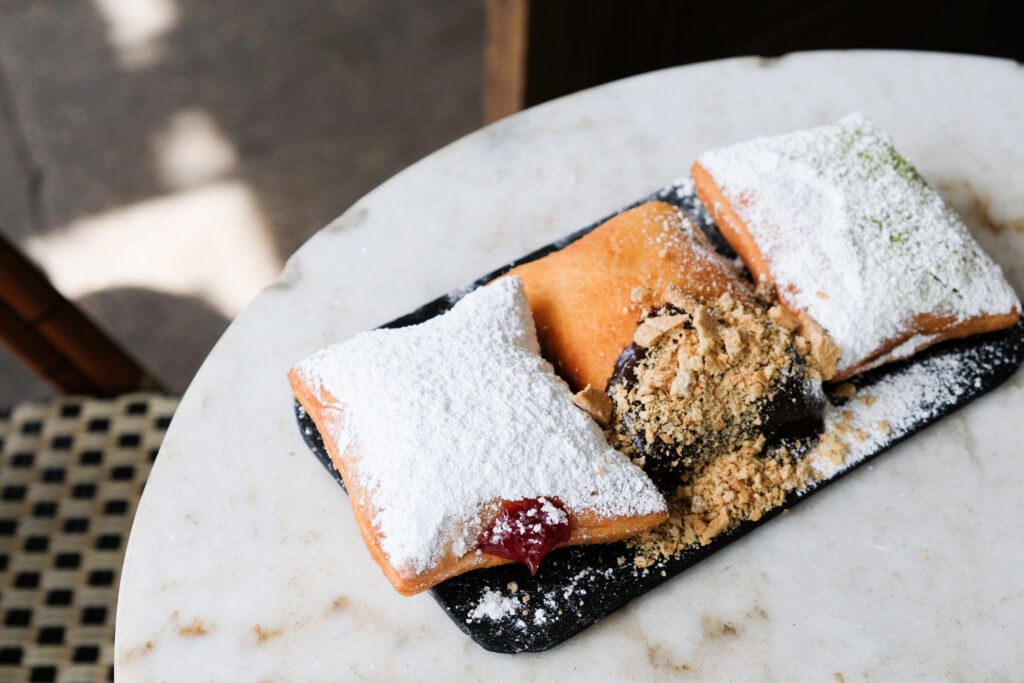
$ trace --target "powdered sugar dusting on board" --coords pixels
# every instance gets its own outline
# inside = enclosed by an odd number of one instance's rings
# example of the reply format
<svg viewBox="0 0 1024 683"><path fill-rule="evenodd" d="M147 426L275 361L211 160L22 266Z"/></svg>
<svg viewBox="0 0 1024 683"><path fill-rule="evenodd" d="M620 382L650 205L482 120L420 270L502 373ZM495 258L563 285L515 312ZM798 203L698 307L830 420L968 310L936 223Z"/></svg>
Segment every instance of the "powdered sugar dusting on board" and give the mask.
<svg viewBox="0 0 1024 683"><path fill-rule="evenodd" d="M470 605L465 622L469 624L483 621L500 622L504 621L521 629L531 626L545 628L562 619L566 614L578 612L586 603L592 589L603 590L609 581L617 580L614 570L610 568L587 567L578 571L568 579L568 585L533 593L522 589L515 583L509 583L507 593L486 586L482 592Z"/></svg>
<svg viewBox="0 0 1024 683"><path fill-rule="evenodd" d="M812 465L826 481L857 465L865 458L889 447L892 443L913 432L974 395L983 388L984 380L988 367L1019 363L1019 358L1004 357L996 353L971 349L955 353L936 354L918 359L858 391L855 397L838 405L829 405L824 414L824 433L838 436L848 450L842 463L833 462L816 451L811 450Z"/></svg>
<svg viewBox="0 0 1024 683"><path fill-rule="evenodd" d="M692 176L684 176L674 180L670 186L677 200L686 200L693 197L695 189L695 185Z"/></svg>
<svg viewBox="0 0 1024 683"><path fill-rule="evenodd" d="M482 530L481 512L500 501L549 496L558 498L569 512L589 510L605 517L654 514L665 510L665 500L643 472L607 444L599 427L572 403L570 389L540 356L532 318L519 277L508 277L468 294L449 312L416 326L367 332L316 353L298 366L297 372L338 399L337 419L329 425L341 448L353 456L353 471L376 513L372 522L391 565L404 574L419 574L434 566L449 546L457 555L472 551Z"/></svg>
<svg viewBox="0 0 1024 683"><path fill-rule="evenodd" d="M983 315L1004 314L1021 305L996 264L981 250L960 219L894 149L890 138L864 117L855 113L833 125L772 137L764 137L702 154L697 162L709 172L754 239L785 302L793 309L806 310L842 349L839 372L857 366L889 342L900 341L920 331L915 319L922 313L947 316L958 322ZM899 354L890 352L885 360L908 356L919 347L902 345Z"/></svg>
<svg viewBox="0 0 1024 683"><path fill-rule="evenodd" d="M479 601L467 618L467 623L483 619L498 620L510 615L518 613L522 604L518 597L512 596L506 596L500 591L496 591L490 588L486 588Z"/></svg>

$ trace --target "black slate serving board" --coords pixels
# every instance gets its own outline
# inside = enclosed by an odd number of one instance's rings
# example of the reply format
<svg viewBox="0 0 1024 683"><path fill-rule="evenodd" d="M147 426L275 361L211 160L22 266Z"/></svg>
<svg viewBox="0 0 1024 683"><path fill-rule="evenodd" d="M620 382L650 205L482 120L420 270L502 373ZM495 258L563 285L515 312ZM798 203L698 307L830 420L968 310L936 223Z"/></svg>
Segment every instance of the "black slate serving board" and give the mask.
<svg viewBox="0 0 1024 683"><path fill-rule="evenodd" d="M873 440L870 452L805 491L792 493L783 504L755 522L748 521L714 538L709 545L688 550L679 557L639 570L632 561L635 554L622 543L559 549L545 558L535 577L519 564L469 572L434 587L429 591L457 626L485 649L502 653L543 651L559 644L632 600L719 550L850 471L871 460L904 439L1001 384L1012 375L1024 360L1024 320L1005 330L939 344L905 362L889 364L853 379L859 394L900 386L900 397L885 416L895 427L883 441ZM562 248L604 222L604 218L474 281L467 287L434 300L381 327L392 328L421 323L451 308L461 296L515 267ZM664 188L622 210L653 200L665 201L683 209L705 233L715 248L730 259L735 256L692 190L692 182L687 179ZM519 604L514 612L500 619L472 616L488 589L520 600L529 594L529 602ZM341 475L335 470L312 421L296 401L296 415L305 443L343 488ZM842 405L843 399L829 398L833 407ZM545 610L543 618L537 618L537 609ZM515 592L507 587L514 581Z"/></svg>

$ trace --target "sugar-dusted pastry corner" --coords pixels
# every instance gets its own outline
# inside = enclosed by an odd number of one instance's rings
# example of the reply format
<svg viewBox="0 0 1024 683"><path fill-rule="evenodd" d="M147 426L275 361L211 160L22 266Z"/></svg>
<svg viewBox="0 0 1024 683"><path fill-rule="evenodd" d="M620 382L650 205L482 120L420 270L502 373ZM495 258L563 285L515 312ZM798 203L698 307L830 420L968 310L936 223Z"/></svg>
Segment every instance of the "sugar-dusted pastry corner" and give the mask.
<svg viewBox="0 0 1024 683"><path fill-rule="evenodd" d="M939 341L1008 327L1018 321L1022 306L997 265L982 251L961 220L926 183L911 164L896 151L889 136L861 114L853 114L832 125L770 137L763 137L701 154L692 168L698 196L756 279L773 284L780 301L795 317L821 327L839 350L834 381L840 381L866 369L908 356Z"/></svg>
<svg viewBox="0 0 1024 683"><path fill-rule="evenodd" d="M333 462L344 478L359 527L372 556L398 591L410 595L468 570L520 559L535 569L532 544L565 545L617 541L658 525L667 518L666 501L643 471L608 445L598 425L574 403L570 389L540 356L534 325L520 278L511 276L469 293L447 313L416 326L371 331L322 350L295 366L288 375L296 396L317 425Z"/></svg>
<svg viewBox="0 0 1024 683"><path fill-rule="evenodd" d="M543 353L576 391L589 386L604 390L621 350L628 345L645 310L664 301L670 287L702 301L713 301L726 292L745 301L752 294L708 244L702 233L680 210L666 203L651 201L617 215L569 245L538 260L515 267L509 274L521 276L533 313Z"/></svg>

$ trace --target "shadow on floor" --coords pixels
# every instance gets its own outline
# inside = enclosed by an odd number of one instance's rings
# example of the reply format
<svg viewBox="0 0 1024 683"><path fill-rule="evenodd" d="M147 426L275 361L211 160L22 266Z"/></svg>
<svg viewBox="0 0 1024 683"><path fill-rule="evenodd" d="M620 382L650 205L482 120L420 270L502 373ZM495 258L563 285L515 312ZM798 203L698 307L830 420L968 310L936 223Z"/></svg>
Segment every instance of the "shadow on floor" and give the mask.
<svg viewBox="0 0 1024 683"><path fill-rule="evenodd" d="M170 394L182 394L191 379L230 321L204 301L196 297L182 297L140 288L113 288L87 296L77 302L83 310L96 319L107 320L110 332L128 348L161 349L159 354L154 353L147 369Z"/></svg>

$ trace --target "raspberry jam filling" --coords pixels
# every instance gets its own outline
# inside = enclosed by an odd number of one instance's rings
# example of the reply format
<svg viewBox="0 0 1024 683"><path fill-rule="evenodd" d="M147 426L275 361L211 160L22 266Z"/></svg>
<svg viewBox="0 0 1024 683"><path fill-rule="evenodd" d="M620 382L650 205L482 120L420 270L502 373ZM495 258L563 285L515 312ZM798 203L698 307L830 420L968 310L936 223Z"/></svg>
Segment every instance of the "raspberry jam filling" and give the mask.
<svg viewBox="0 0 1024 683"><path fill-rule="evenodd" d="M557 499L540 497L515 501L505 501L490 530L483 532L478 543L479 551L525 564L530 570L531 574L535 574L542 558L557 545L568 540L571 534L569 517L563 506Z"/></svg>

